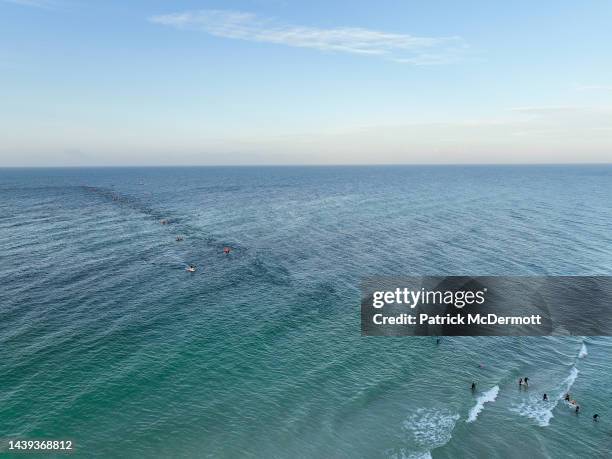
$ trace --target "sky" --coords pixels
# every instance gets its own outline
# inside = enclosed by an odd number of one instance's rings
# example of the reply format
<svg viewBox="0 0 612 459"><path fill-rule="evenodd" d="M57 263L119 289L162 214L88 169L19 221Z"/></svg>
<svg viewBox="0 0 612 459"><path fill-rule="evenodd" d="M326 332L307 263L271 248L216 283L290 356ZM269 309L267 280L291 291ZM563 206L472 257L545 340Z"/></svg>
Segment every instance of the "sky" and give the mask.
<svg viewBox="0 0 612 459"><path fill-rule="evenodd" d="M277 0L163 1L0 0L0 166L83 166L142 165L542 163L612 162L612 1L583 1L556 0L500 2L468 0L290 1Z"/></svg>

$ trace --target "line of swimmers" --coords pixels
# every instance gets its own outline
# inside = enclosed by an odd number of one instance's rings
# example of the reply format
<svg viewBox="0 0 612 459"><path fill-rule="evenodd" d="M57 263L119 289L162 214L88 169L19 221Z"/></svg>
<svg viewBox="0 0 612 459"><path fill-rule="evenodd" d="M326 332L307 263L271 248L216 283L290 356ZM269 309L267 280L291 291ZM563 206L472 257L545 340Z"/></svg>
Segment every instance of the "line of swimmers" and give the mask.
<svg viewBox="0 0 612 459"><path fill-rule="evenodd" d="M190 264L186 269L187 272L189 272L193 273L197 270L196 265L192 264ZM228 254L231 252L231 248L226 246L226 247L223 248L223 253L227 255ZM179 240L177 237L177 241Z"/></svg>
<svg viewBox="0 0 612 459"><path fill-rule="evenodd" d="M193 272L192 273L196 271L196 266L192 264L190 264L186 269L186 271L191 272ZM226 245L223 249L223 253L227 255L231 252L231 248L227 246ZM180 242L184 241L184 237L180 235L176 235L176 242ZM166 225L170 223L171 222L167 219L163 219L159 221L162 225Z"/></svg>
<svg viewBox="0 0 612 459"><path fill-rule="evenodd" d="M566 393L564 397L564 401L565 401L570 405L575 408L575 412L577 415L580 411L580 407L575 399L571 399L570 393ZM525 378L520 378L519 383L519 387L527 388L529 379L528 377L523 377ZM598 423L599 419L599 414L593 414L593 421ZM476 387L476 382L472 382L471 387L471 391L475 393ZM550 401L548 396L545 392L543 395L543 401Z"/></svg>

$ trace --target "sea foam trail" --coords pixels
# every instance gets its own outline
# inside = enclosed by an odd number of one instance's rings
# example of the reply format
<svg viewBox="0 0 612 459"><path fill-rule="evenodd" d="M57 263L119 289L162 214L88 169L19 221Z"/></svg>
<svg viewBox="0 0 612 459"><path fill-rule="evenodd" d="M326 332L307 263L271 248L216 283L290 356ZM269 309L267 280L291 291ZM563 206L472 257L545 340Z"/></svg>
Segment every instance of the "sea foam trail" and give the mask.
<svg viewBox="0 0 612 459"><path fill-rule="evenodd" d="M431 459L431 449L439 447L449 442L452 437L452 432L460 415L445 409L431 409L419 408L403 422L403 429L411 443L415 445L415 450L407 451L403 449L394 452L387 457L396 459Z"/></svg>
<svg viewBox="0 0 612 459"><path fill-rule="evenodd" d="M415 453L410 453L406 456L402 456L402 459L432 459L432 456L430 452L424 452L422 453L419 452Z"/></svg>
<svg viewBox="0 0 612 459"><path fill-rule="evenodd" d="M583 341L578 357L580 359L585 357L588 355L588 351L585 343Z"/></svg>
<svg viewBox="0 0 612 459"><path fill-rule="evenodd" d="M479 414L484 408L485 403L491 402L495 401L499 392L499 386L496 385L487 391L482 393L477 399L477 401L470 411L466 422L470 423L476 421Z"/></svg>
<svg viewBox="0 0 612 459"><path fill-rule="evenodd" d="M423 452L413 452L402 449L398 452L389 454L388 459L432 459L432 455L429 451Z"/></svg>
<svg viewBox="0 0 612 459"><path fill-rule="evenodd" d="M564 398L565 394L569 392L570 389L576 380L579 373L579 371L574 365L570 371L570 373L566 379L562 382L562 386L564 387L564 390L560 392L557 401L560 399ZM556 407L556 402L555 405Z"/></svg>

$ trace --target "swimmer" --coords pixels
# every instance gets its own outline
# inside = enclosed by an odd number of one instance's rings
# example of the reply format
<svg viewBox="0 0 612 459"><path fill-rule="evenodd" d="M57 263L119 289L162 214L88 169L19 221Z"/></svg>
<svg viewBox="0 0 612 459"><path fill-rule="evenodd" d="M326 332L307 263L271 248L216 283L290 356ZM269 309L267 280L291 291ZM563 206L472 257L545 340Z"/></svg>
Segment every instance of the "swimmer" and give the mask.
<svg viewBox="0 0 612 459"><path fill-rule="evenodd" d="M523 378L520 378L519 381L519 387L522 387L524 383L523 382Z"/></svg>
<svg viewBox="0 0 612 459"><path fill-rule="evenodd" d="M474 382L472 382L471 387L472 392L474 392L476 389L476 383Z"/></svg>
<svg viewBox="0 0 612 459"><path fill-rule="evenodd" d="M186 271L191 272L192 272L192 273L196 271L196 269L195 265L191 264L190 264L188 268L186 268Z"/></svg>
<svg viewBox="0 0 612 459"><path fill-rule="evenodd" d="M546 393L544 393L543 396L543 401L548 401L548 397Z"/></svg>
<svg viewBox="0 0 612 459"><path fill-rule="evenodd" d="M176 241L183 241L183 237L181 236L177 236L176 239Z"/></svg>
<svg viewBox="0 0 612 459"><path fill-rule="evenodd" d="M529 378L527 377L525 377L524 380L524 385L527 386L528 386L528 382Z"/></svg>
<svg viewBox="0 0 612 459"><path fill-rule="evenodd" d="M599 415L598 414L594 414L593 416L593 420L594 422L598 422Z"/></svg>
<svg viewBox="0 0 612 459"><path fill-rule="evenodd" d="M568 393L566 393L564 399L565 401L569 402L570 400L570 394Z"/></svg>
<svg viewBox="0 0 612 459"><path fill-rule="evenodd" d="M223 253L225 254L229 254L231 250L230 247L224 247L223 249Z"/></svg>
<svg viewBox="0 0 612 459"><path fill-rule="evenodd" d="M575 411L576 414L578 414L580 409L580 407L581 406L577 405Z"/></svg>

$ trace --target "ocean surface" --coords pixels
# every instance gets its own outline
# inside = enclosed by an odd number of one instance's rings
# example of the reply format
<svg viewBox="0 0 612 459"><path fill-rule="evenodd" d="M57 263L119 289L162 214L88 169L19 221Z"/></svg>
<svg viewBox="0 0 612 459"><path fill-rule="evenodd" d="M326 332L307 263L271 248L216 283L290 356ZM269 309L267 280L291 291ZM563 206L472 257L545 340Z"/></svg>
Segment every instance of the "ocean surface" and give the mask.
<svg viewBox="0 0 612 459"><path fill-rule="evenodd" d="M0 169L0 438L40 438L73 439L76 457L331 458L442 458L609 457L612 446L612 339L601 337L532 338L446 337L437 346L433 337L361 337L358 284L365 275L612 275L612 166L486 166L390 167L313 167ZM560 399L567 390L581 404L579 416ZM518 378L529 376L530 389L519 391ZM194 274L184 271L191 262L198 267ZM552 401L540 401L545 391Z"/></svg>

